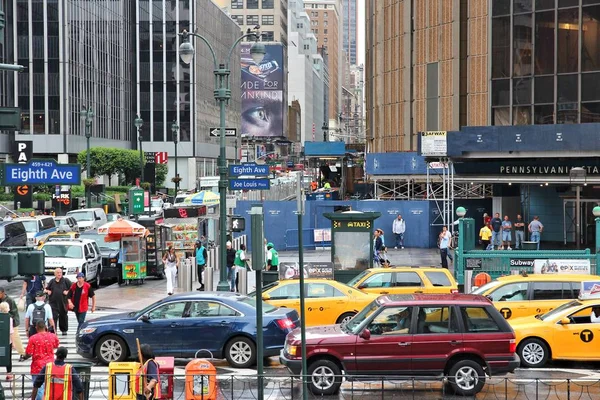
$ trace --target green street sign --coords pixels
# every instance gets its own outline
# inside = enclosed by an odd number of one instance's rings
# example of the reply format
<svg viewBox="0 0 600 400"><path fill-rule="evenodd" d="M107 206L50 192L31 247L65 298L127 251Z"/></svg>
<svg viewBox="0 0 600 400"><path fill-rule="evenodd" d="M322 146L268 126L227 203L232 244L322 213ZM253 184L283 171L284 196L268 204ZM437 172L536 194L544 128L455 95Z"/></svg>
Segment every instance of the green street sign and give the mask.
<svg viewBox="0 0 600 400"><path fill-rule="evenodd" d="M142 214L144 213L144 190L138 187L134 187L129 190L128 194L129 204L131 208L131 213L135 215Z"/></svg>

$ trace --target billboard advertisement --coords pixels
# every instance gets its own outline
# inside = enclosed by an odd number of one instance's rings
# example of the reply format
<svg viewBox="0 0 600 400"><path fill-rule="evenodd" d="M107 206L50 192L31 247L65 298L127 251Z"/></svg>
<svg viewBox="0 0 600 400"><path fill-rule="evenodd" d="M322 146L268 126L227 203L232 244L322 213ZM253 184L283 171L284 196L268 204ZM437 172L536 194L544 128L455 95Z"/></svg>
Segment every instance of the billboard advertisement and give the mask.
<svg viewBox="0 0 600 400"><path fill-rule="evenodd" d="M251 43L243 43L241 47L241 59L242 77L241 81L242 113L241 132L242 136L259 137L284 137L284 117L285 113L284 84L284 53L283 46L279 44L265 44L266 52L264 58L260 64L255 63L250 54Z"/></svg>

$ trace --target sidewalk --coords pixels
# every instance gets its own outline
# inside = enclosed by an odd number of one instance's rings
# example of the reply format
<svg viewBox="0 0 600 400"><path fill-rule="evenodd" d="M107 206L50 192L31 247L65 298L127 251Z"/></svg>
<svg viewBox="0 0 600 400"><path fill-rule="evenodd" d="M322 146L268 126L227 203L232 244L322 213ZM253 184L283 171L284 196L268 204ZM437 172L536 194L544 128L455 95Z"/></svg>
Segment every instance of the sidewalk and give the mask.
<svg viewBox="0 0 600 400"><path fill-rule="evenodd" d="M120 286L114 284L96 291L96 303L98 308L107 308L127 310L138 310L155 302L167 296L166 289L166 279L147 278L142 285L133 284ZM440 258L437 249L411 249L400 250L388 249L388 256L394 266L440 266ZM329 248L322 250L304 250L304 262L331 262L331 253ZM298 261L298 251L286 251L279 253L280 262L287 262ZM248 292L255 290L255 272L248 272ZM215 269L213 278L215 291L219 281L219 271ZM193 291L199 286L197 282L193 283ZM182 288L176 288L175 293L183 292Z"/></svg>

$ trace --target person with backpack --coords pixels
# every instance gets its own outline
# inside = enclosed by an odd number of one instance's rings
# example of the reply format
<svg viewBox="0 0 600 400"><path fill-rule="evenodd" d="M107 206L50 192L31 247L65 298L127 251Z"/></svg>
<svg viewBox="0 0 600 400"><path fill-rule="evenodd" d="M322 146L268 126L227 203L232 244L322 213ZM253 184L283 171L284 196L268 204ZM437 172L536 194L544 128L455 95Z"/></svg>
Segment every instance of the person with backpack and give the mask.
<svg viewBox="0 0 600 400"><path fill-rule="evenodd" d="M40 290L35 297L36 301L28 306L25 316L25 325L27 338L36 334L36 325L39 321L43 322L50 331L55 332L55 327L51 306L45 302L46 298L46 293Z"/></svg>
<svg viewBox="0 0 600 400"><path fill-rule="evenodd" d="M46 279L45 275L32 275L30 279L26 279L23 283L21 292L20 299L26 295L26 307L35 302L36 294L41 291L45 290Z"/></svg>
<svg viewBox="0 0 600 400"><path fill-rule="evenodd" d="M270 271L278 271L278 267L279 263L278 253L275 249L273 243L271 243L271 242L267 244L267 270Z"/></svg>

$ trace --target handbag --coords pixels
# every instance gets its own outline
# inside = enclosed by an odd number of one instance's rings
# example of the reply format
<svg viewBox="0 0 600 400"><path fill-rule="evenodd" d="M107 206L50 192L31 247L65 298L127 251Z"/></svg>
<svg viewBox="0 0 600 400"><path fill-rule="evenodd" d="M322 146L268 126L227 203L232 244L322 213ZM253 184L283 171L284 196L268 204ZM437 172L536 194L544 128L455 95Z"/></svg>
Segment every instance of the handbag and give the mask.
<svg viewBox="0 0 600 400"><path fill-rule="evenodd" d="M18 311L23 312L25 312L25 300L24 298L20 298L18 302L17 307Z"/></svg>

